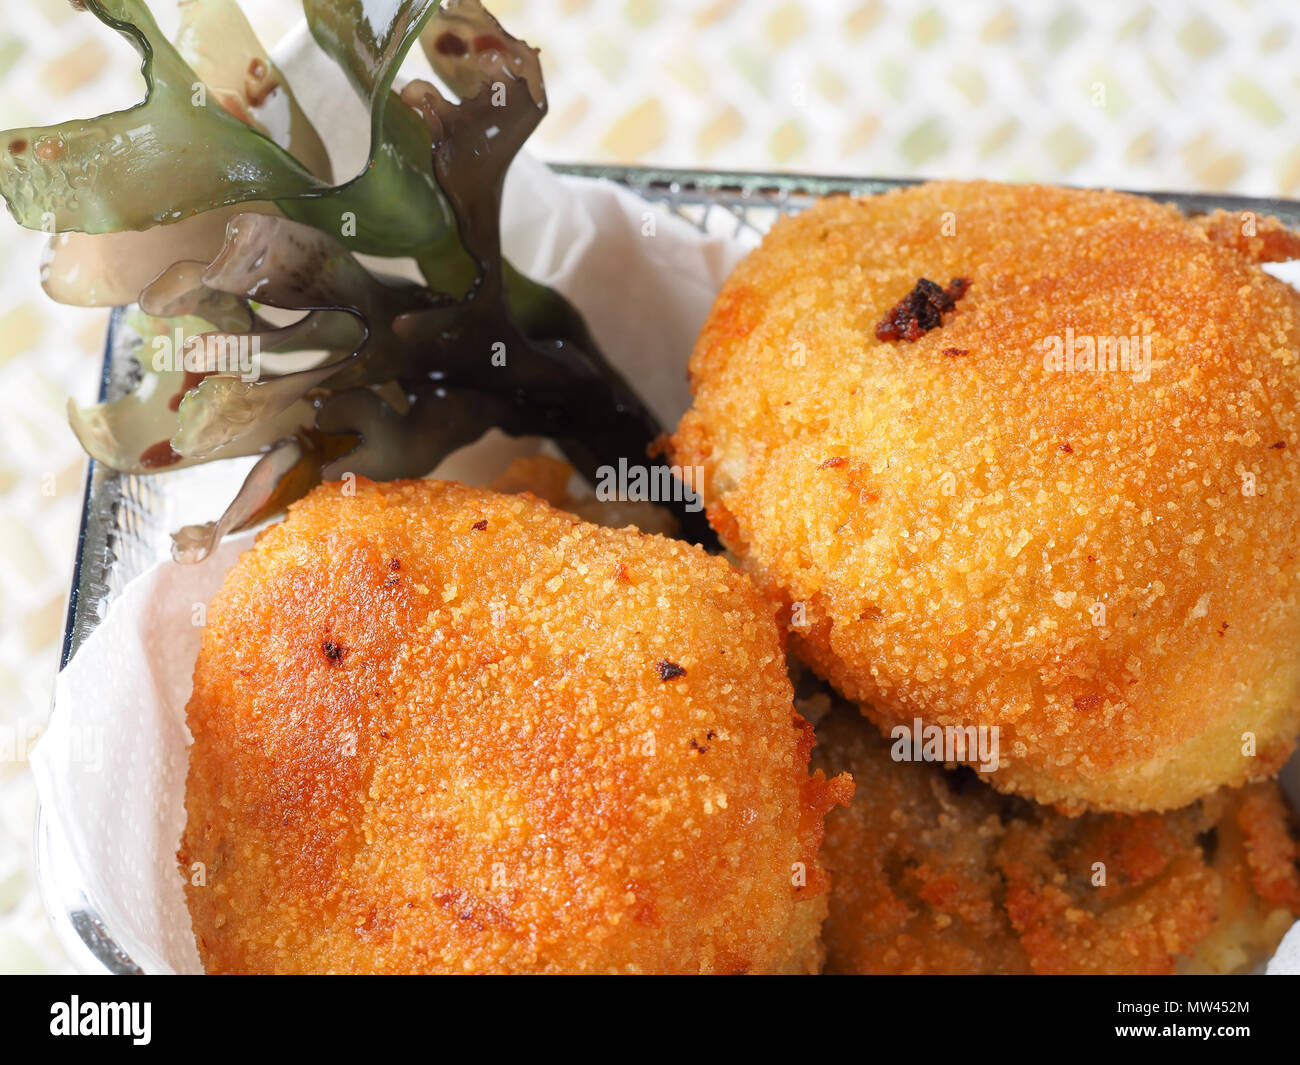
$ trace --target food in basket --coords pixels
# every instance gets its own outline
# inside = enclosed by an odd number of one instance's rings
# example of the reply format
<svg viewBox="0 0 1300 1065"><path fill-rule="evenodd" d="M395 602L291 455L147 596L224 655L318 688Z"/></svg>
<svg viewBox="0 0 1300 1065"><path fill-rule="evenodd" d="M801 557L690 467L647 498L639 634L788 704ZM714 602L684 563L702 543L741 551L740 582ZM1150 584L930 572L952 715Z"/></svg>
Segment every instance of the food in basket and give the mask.
<svg viewBox="0 0 1300 1065"><path fill-rule="evenodd" d="M999 730L998 763L983 767L994 787L1073 810L1142 811L1182 807L1218 788L1273 777L1294 748L1300 713L1300 294L1258 264L1298 255L1300 239L1271 220L1219 215L1188 219L1171 206L1115 192L970 182L929 184L862 199L832 198L780 223L725 284L690 360L694 402L671 442L675 462L704 468L704 494L718 534L765 591L785 604L792 649L888 732L920 720L927 726Z"/></svg>
<svg viewBox="0 0 1300 1065"><path fill-rule="evenodd" d="M563 298L517 272L501 254L499 213L506 169L547 108L538 56L471 0L306 0L308 27L368 108L371 144L364 169L340 176L288 85L230 0L190 0L173 46L140 0L86 0L80 5L140 50L149 94L138 108L88 121L7 133L0 190L20 223L55 231L44 282L56 300L129 305L142 345L139 386L128 397L70 415L92 457L119 472L159 477L202 462L257 456L243 487L218 518L175 533L176 560L201 561L226 534L282 516L233 567L210 613L187 713L193 737L179 865L200 957L207 972L818 972L903 971L1139 972L1243 969L1269 953L1299 905L1295 839L1273 777L1300 730L1297 294L1258 266L1300 254L1300 239L1267 218L1199 217L1120 193L946 182L862 200L832 199L777 227L722 290L690 363L696 402L671 441ZM675 462L702 469L710 520L738 565L666 536L599 528L574 515L712 543L693 506L571 496L569 478L630 462L664 475L663 448ZM548 439L570 464L540 455L510 469L493 492L420 477L491 428ZM812 730L795 712L784 650L788 644L890 736L842 710L825 720L811 776ZM417 40L444 87L394 78ZM898 729L962 737L956 749L899 740ZM906 762L975 763L1000 793L962 772Z"/></svg>
<svg viewBox="0 0 1300 1065"><path fill-rule="evenodd" d="M896 762L889 742L850 705L841 705L820 721L814 763L829 773L850 772L856 784L852 804L828 815L823 857L832 878L830 912L823 930L827 973L951 973L1134 974L1246 972L1268 958L1300 912L1300 855L1285 798L1274 780L1219 791L1177 811L1133 815L1091 813L1075 818L988 787L967 767L946 771L941 765Z"/></svg>
<svg viewBox="0 0 1300 1065"><path fill-rule="evenodd" d="M847 777L808 776L812 727L797 716L772 607L728 564L680 541L588 524L537 499L429 480L320 486L240 559L211 607L186 718L194 738L187 789L188 820L179 858L201 957L208 972L505 972L806 973L818 970L827 883L817 859L824 813L853 791Z"/></svg>

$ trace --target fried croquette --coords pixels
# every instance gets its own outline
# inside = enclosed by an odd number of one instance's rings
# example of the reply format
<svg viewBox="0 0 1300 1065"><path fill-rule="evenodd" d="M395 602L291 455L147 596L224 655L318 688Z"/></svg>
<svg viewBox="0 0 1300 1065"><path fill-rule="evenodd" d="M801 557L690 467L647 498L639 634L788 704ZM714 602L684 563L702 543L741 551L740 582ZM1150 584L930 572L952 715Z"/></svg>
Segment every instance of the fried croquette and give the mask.
<svg viewBox="0 0 1300 1065"><path fill-rule="evenodd" d="M318 487L240 558L211 606L187 713L193 739L186 795L187 823L178 855L201 961L208 972L661 973L814 972L827 883L816 858L825 810L851 793L851 783L807 774L813 728L796 715L774 612L745 577L697 548L664 538L592 526L526 495L508 496L446 482L359 483Z"/></svg>
<svg viewBox="0 0 1300 1065"><path fill-rule="evenodd" d="M1105 973L1239 972L1268 958L1300 910L1298 854L1280 789L1273 781L1220 791L1184 809L1162 814L1087 814L1075 819L988 787L967 767L950 772L933 763L902 763L891 760L890 744L851 707L841 706L818 724L819 743L813 762L830 772L850 770L857 786L851 806L828 815L823 857L831 876L832 894L824 934L827 973Z"/></svg>
<svg viewBox="0 0 1300 1065"><path fill-rule="evenodd" d="M930 184L864 199L832 198L781 222L725 283L689 364L695 399L669 446L675 462L704 467L703 488L713 526L767 593L785 605L793 650L887 730L899 723L998 727L1002 767L988 778L997 787L1070 810L1172 810L1217 789L1273 776L1291 752L1300 720L1300 295L1256 264L1300 256L1300 238L1271 220L1218 215L1195 220L1145 198L1115 193L975 182ZM969 283L916 339L877 340L876 327L924 278L939 284L953 277Z"/></svg>

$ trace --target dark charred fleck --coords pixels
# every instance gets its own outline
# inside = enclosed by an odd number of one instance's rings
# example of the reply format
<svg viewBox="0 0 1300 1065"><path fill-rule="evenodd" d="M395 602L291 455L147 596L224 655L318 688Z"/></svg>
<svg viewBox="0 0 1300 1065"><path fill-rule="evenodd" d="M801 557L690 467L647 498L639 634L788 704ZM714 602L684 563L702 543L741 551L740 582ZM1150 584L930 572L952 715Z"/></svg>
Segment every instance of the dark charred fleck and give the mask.
<svg viewBox="0 0 1300 1065"><path fill-rule="evenodd" d="M925 278L920 278L910 292L877 324L875 332L877 339L884 341L904 340L915 341L925 333L942 325L942 314L953 309L957 300L964 296L970 284L968 279L954 278L946 289Z"/></svg>
<svg viewBox="0 0 1300 1065"><path fill-rule="evenodd" d="M1059 445L1059 450L1063 452L1068 454L1073 453L1073 448L1067 441Z"/></svg>
<svg viewBox="0 0 1300 1065"><path fill-rule="evenodd" d="M324 640L321 644L322 651L328 660L333 663L339 663L347 652L346 648L329 640Z"/></svg>
<svg viewBox="0 0 1300 1065"><path fill-rule="evenodd" d="M711 730L706 733L706 740L712 741L716 737L716 733Z"/></svg>
<svg viewBox="0 0 1300 1065"><path fill-rule="evenodd" d="M1285 441L1279 441L1271 445L1271 449L1284 450L1287 445Z"/></svg>
<svg viewBox="0 0 1300 1065"><path fill-rule="evenodd" d="M472 528L477 531L485 531L488 527L488 521L485 519L474 522Z"/></svg>
<svg viewBox="0 0 1300 1065"><path fill-rule="evenodd" d="M394 557L389 560L388 567L390 570L395 572L401 570L401 562L399 558Z"/></svg>
<svg viewBox="0 0 1300 1065"><path fill-rule="evenodd" d="M1100 695L1094 692L1086 695L1075 697L1072 702L1075 710L1084 713L1090 712L1098 706L1100 702Z"/></svg>
<svg viewBox="0 0 1300 1065"><path fill-rule="evenodd" d="M658 661L656 668L661 681L666 682L686 674L686 669L679 665L666 659Z"/></svg>
<svg viewBox="0 0 1300 1065"><path fill-rule="evenodd" d="M26 151L28 147L28 143L26 139L22 138L17 138L9 143L9 151L13 154L17 155Z"/></svg>
<svg viewBox="0 0 1300 1065"><path fill-rule="evenodd" d="M944 348L943 355L949 357L958 357L967 355L970 353L969 349L963 349L955 347Z"/></svg>
<svg viewBox="0 0 1300 1065"><path fill-rule="evenodd" d="M386 731L381 731L379 734L381 739L387 740L390 738L390 734Z"/></svg>
<svg viewBox="0 0 1300 1065"><path fill-rule="evenodd" d="M700 744L693 738L690 741L690 749L701 755L706 754L709 748Z"/></svg>

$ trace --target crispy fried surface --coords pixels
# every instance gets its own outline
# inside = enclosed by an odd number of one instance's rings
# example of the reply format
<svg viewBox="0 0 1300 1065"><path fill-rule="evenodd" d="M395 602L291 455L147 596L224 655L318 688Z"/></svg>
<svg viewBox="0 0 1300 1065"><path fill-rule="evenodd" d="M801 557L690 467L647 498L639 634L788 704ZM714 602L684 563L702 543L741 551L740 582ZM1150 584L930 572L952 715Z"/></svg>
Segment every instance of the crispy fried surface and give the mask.
<svg viewBox="0 0 1300 1065"><path fill-rule="evenodd" d="M796 717L773 611L744 577L695 548L661 538L589 526L528 496L505 496L444 482L360 483L351 497L336 484L319 487L240 559L211 608L187 715L193 737L180 865L190 883L192 863L204 863L207 883L186 888L200 955L209 972L659 972L816 971L826 882L815 860L824 812L852 786L807 776L812 727Z"/></svg>
<svg viewBox="0 0 1300 1065"><path fill-rule="evenodd" d="M1000 726L1003 764L994 785L1070 809L1176 809L1222 785L1266 778L1282 765L1300 728L1300 420L1300 296L1251 261L1292 255L1297 241L1264 219L1247 238L1218 216L1189 223L1172 208L1121 194L975 182L934 184L860 200L834 198L780 224L733 274L718 299L690 361L696 401L672 440L674 461L705 467L704 489L714 526L769 594L793 605L791 647L884 726L912 721ZM1152 372L1063 372L1044 369L1044 340L1151 335ZM877 341L873 327L921 277L972 282L943 323L913 343Z"/></svg>
<svg viewBox="0 0 1300 1065"><path fill-rule="evenodd" d="M1270 954L1300 910L1298 854L1280 789L1272 782L1224 790L1187 808L1164 814L1088 814L1075 819L987 787L969 770L946 771L938 765L894 762L887 741L850 707L841 707L819 723L815 762L829 772L852 771L857 789L850 807L828 815L823 858L833 878L830 910L824 933L827 973L1112 973L1229 972L1255 965Z"/></svg>

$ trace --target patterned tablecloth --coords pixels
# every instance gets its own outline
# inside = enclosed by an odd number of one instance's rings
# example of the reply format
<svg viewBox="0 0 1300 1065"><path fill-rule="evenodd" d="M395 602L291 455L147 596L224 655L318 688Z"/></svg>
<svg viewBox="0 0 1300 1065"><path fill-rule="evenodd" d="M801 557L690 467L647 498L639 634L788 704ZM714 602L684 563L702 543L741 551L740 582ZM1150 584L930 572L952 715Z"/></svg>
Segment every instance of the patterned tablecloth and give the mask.
<svg viewBox="0 0 1300 1065"><path fill-rule="evenodd" d="M887 175L958 176L1300 196L1300 141L1288 135L1300 107L1300 7L1291 0L1092 0L1088 2L851 0L489 0L489 6L511 29L542 48L552 110L532 146L543 158L743 169L778 169ZM47 713L75 541L84 463L65 419L67 397L87 404L94 394L106 313L57 307L44 299L37 280L42 239L0 220L7 253L0 258L0 858L0 972L43 971L67 966L48 929L35 891L31 847L34 794L24 758ZM131 103L142 90L136 60L125 44L64 0L25 0L23 17L0 25L0 126L19 126L93 114ZM244 6L265 41L277 40L301 15L298 0L245 0ZM154 0L162 16L173 0Z"/></svg>

